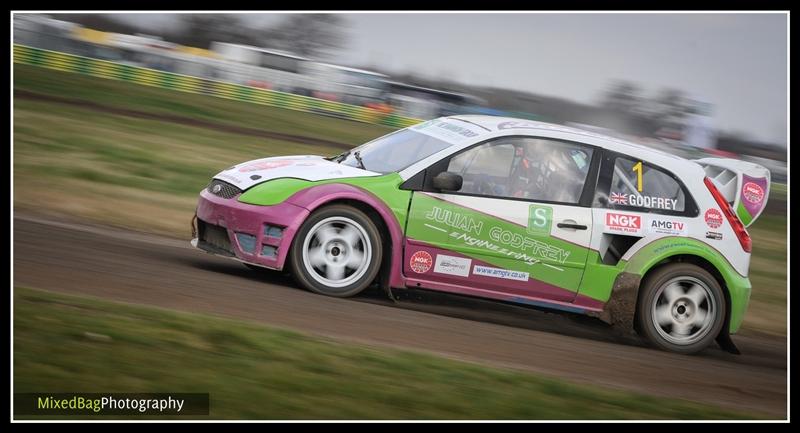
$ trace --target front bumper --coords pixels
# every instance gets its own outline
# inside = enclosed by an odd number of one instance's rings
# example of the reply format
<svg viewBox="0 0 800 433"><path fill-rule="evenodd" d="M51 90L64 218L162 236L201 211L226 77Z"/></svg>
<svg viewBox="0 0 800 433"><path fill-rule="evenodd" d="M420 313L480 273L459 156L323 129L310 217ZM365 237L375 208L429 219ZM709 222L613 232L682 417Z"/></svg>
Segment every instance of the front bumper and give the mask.
<svg viewBox="0 0 800 433"><path fill-rule="evenodd" d="M212 254L233 258L245 262L273 269L283 269L290 245L296 232L309 213L307 209L285 202L272 206L251 205L239 202L237 197L227 199L216 196L204 189L200 194L196 214L196 238L192 240L192 245Z"/></svg>

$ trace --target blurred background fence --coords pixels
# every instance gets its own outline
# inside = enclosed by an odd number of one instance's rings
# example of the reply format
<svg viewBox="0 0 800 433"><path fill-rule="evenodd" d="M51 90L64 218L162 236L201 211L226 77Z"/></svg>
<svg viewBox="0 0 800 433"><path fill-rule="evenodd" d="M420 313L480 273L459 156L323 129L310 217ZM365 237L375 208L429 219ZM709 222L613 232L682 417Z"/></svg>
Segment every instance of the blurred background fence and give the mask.
<svg viewBox="0 0 800 433"><path fill-rule="evenodd" d="M14 62L103 78L126 81L138 84L218 97L288 109L327 115L363 122L379 124L394 127L405 127L419 122L420 120L389 113L376 109L255 87L162 71L147 68L91 58L15 44L14 49Z"/></svg>

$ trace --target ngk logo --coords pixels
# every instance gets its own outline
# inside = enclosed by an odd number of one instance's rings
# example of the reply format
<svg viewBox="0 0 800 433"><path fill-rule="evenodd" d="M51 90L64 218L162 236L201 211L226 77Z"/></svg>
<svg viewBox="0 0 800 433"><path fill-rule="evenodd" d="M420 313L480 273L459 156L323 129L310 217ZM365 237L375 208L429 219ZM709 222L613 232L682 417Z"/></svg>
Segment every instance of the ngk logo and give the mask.
<svg viewBox="0 0 800 433"><path fill-rule="evenodd" d="M635 215L612 213L606 213L605 224L607 231L629 233L638 233L641 229L641 216Z"/></svg>
<svg viewBox="0 0 800 433"><path fill-rule="evenodd" d="M763 188L759 185L752 182L746 182L743 187L743 195L746 200L754 204L758 204L762 202L764 198L765 193Z"/></svg>
<svg viewBox="0 0 800 433"><path fill-rule="evenodd" d="M409 265L412 270L416 273L425 273L430 269L433 264L433 258L428 252L424 251L417 251L411 256Z"/></svg>
<svg viewBox="0 0 800 433"><path fill-rule="evenodd" d="M710 208L705 212L704 217L705 221L709 227L713 228L717 228L721 226L723 222L723 216L721 212L713 208Z"/></svg>

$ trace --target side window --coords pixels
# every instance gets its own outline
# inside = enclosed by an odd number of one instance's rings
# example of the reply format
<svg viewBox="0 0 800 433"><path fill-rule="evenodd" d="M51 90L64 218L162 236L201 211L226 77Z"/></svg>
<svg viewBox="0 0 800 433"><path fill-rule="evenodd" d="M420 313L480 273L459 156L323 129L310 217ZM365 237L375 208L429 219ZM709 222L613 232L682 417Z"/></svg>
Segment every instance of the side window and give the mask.
<svg viewBox="0 0 800 433"><path fill-rule="evenodd" d="M589 169L593 150L588 146L555 140L529 137L500 138L473 148L454 156L449 162L446 170L463 176L463 184L460 193L506 198L514 198L574 204L579 202Z"/></svg>
<svg viewBox="0 0 800 433"><path fill-rule="evenodd" d="M614 158L610 187L607 194L606 207L614 209L626 209L644 212L658 211L677 212L684 212L686 205L685 193L678 182L671 175L640 160L621 157ZM597 194L603 194L599 190Z"/></svg>
<svg viewBox="0 0 800 433"><path fill-rule="evenodd" d="M463 184L460 192L464 193L497 197L508 197L507 185L514 157L514 147L512 143L490 142L468 150L452 158L448 164L447 171L461 175L463 179Z"/></svg>

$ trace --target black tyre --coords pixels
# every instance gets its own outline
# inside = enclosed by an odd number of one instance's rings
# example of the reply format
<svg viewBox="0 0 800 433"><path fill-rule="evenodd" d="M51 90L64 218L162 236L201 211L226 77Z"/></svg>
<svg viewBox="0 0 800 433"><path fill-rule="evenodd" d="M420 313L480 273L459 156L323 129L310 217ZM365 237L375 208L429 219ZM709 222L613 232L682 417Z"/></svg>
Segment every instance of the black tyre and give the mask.
<svg viewBox="0 0 800 433"><path fill-rule="evenodd" d="M661 349L682 354L693 354L702 350L712 343L724 326L726 307L725 299L722 289L717 281L709 272L695 265L684 263L676 263L663 266L646 277L639 295L637 306L638 328L651 344Z"/></svg>
<svg viewBox="0 0 800 433"><path fill-rule="evenodd" d="M378 274L382 257L381 235L373 222L366 214L355 208L344 205L331 205L314 212L303 224L293 240L290 253L290 266L292 273L300 285L311 291L329 296L346 297L356 295L370 285Z"/></svg>

